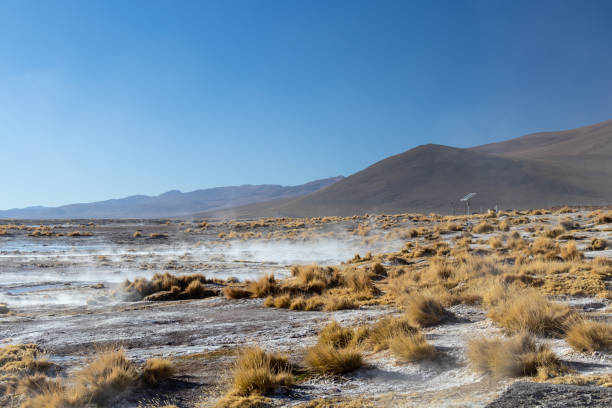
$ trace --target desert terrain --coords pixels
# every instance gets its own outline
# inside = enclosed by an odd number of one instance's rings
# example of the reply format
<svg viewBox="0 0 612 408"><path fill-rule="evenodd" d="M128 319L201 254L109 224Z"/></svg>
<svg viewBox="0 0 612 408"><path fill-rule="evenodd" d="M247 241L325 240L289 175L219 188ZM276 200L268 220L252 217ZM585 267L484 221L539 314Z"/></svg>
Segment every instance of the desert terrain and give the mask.
<svg viewBox="0 0 612 408"><path fill-rule="evenodd" d="M612 401L612 307L612 214L607 209L562 208L527 211L504 211L464 216L406 214L303 218L218 219L3 221L0 226L0 383L2 407L70 407L89 406L136 407L276 407L481 406L502 407L535 401L546 406L609 406Z"/></svg>

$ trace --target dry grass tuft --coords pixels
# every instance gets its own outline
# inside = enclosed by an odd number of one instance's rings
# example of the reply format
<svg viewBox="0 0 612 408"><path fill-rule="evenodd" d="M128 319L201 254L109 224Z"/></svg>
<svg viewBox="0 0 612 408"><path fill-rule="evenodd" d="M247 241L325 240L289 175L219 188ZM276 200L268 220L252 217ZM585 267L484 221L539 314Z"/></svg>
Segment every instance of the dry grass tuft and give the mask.
<svg viewBox="0 0 612 408"><path fill-rule="evenodd" d="M267 352L258 347L251 347L243 350L234 365L232 387L230 394L238 396L263 395L272 390L280 386L286 386L290 385L295 381L291 372L291 367L286 356L281 354Z"/></svg>
<svg viewBox="0 0 612 408"><path fill-rule="evenodd" d="M166 300L187 299L202 298L216 295L216 292L206 288L203 284L208 282L205 276L198 274L176 276L167 272L163 274L157 273L150 280L143 278L137 278L133 281L127 280L122 284L122 290L126 293L128 300L138 300L142 299L149 300Z"/></svg>
<svg viewBox="0 0 612 408"><path fill-rule="evenodd" d="M416 333L419 330L413 326L406 317L397 317L387 316L380 319L373 325L369 328L367 336L367 343L376 351L383 350L389 348L391 341L397 337Z"/></svg>
<svg viewBox="0 0 612 408"><path fill-rule="evenodd" d="M430 344L426 340L422 333L416 332L414 333L402 334L392 338L390 344L390 349L392 353L402 361L409 362L417 361L430 358L435 354L435 348Z"/></svg>
<svg viewBox="0 0 612 408"><path fill-rule="evenodd" d="M340 374L356 370L362 366L363 362L361 353L354 348L347 348L337 349L330 345L318 344L306 350L305 363L307 367L316 372L323 374Z"/></svg>
<svg viewBox="0 0 612 408"><path fill-rule="evenodd" d="M474 227L472 231L479 234L483 233L487 233L495 230L495 227L487 222L483 221Z"/></svg>
<svg viewBox="0 0 612 408"><path fill-rule="evenodd" d="M103 352L86 367L76 372L74 377L75 383L73 400L80 401L93 401L94 403L103 404L122 391L136 383L139 377L138 371L132 362L127 359L123 350Z"/></svg>
<svg viewBox="0 0 612 408"><path fill-rule="evenodd" d="M411 324L421 327L426 327L435 325L449 318L450 314L443 306L441 302L432 294L425 293L423 294L415 294L407 297L403 306L406 308L406 316Z"/></svg>
<svg viewBox="0 0 612 408"><path fill-rule="evenodd" d="M367 330L359 328L358 329L344 328L334 321L333 321L320 331L317 344L307 349L304 361L306 366L312 371L324 374L339 374L352 371L360 367L363 363L361 354L357 349L357 345L362 342L367 334Z"/></svg>
<svg viewBox="0 0 612 408"><path fill-rule="evenodd" d="M503 247L502 239L498 236L494 236L489 239L489 243L492 249L498 249Z"/></svg>
<svg viewBox="0 0 612 408"><path fill-rule="evenodd" d="M257 281L247 283L249 292L251 292L253 296L259 298L264 297L275 294L278 290L278 284L273 274L266 274Z"/></svg>
<svg viewBox="0 0 612 408"><path fill-rule="evenodd" d="M248 298L251 296L251 292L245 289L233 286L226 286L223 290L223 294L225 298L230 299L241 299Z"/></svg>
<svg viewBox="0 0 612 408"><path fill-rule="evenodd" d="M161 382L173 376L174 372L174 368L172 362L166 359L157 358L153 358L146 361L142 373L142 378L144 382L150 385L156 385Z"/></svg>
<svg viewBox="0 0 612 408"><path fill-rule="evenodd" d="M581 320L570 327L566 334L565 338L568 344L577 351L591 353L595 351L609 351L612 347L612 325L606 323L587 320Z"/></svg>
<svg viewBox="0 0 612 408"><path fill-rule="evenodd" d="M470 361L477 370L498 377L538 376L545 377L557 375L565 370L558 359L552 351L544 345L538 346L533 337L525 333L520 333L513 337L506 339L500 338L472 340L468 345L468 357Z"/></svg>
<svg viewBox="0 0 612 408"><path fill-rule="evenodd" d="M567 261L573 261L582 259L584 256L576 247L575 241L569 241L567 245L565 247L561 248L561 250L560 254L563 259Z"/></svg>
<svg viewBox="0 0 612 408"><path fill-rule="evenodd" d="M488 295L485 299L492 303L487 316L504 328L512 332L526 331L537 335L548 336L558 336L563 334L569 326L576 315L568 306L551 302L534 289L520 289L512 287L497 286L491 289L496 295Z"/></svg>

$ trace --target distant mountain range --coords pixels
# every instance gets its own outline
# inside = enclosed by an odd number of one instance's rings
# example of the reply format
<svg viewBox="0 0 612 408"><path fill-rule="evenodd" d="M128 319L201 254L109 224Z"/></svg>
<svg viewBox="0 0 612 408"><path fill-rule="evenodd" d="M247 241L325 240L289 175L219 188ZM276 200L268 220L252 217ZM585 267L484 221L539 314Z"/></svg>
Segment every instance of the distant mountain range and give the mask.
<svg viewBox="0 0 612 408"><path fill-rule="evenodd" d="M345 215L369 213L430 212L451 213L453 203L458 213L463 211L463 204L458 204L458 199L470 192L478 193L471 201L472 210L492 208L497 204L502 208L536 208L567 205L606 205L612 203L612 120L567 131L536 133L502 142L464 149L432 144L423 145L383 160L324 189L299 197L249 205L225 211L213 211L206 215L251 217L258 216L306 216Z"/></svg>
<svg viewBox="0 0 612 408"><path fill-rule="evenodd" d="M37 207L0 211L0 218L150 218L192 215L196 217L241 217L282 216L297 217L375 213L428 212L451 213L453 205L458 213L463 212L463 204L457 200L469 192L478 193L471 201L472 210L492 208L537 208L568 205L612 205L612 120L597 124L565 131L536 133L501 142L469 148L458 148L432 144L423 145L380 161L361 171L346 178L340 176L291 187L272 185L223 187L186 193L171 191L155 197L137 196L86 204L75 204L53 208Z"/></svg>
<svg viewBox="0 0 612 408"><path fill-rule="evenodd" d="M219 210L224 208L278 199L301 196L317 191L345 178L338 176L330 178L323 179L296 186L264 185L246 185L230 187L222 187L200 190L184 193L177 190L172 190L157 196L137 195L119 199L114 199L89 203L73 204L56 207L44 207L40 206L0 211L0 218L31 219L128 218L152 218L184 216L203 211Z"/></svg>

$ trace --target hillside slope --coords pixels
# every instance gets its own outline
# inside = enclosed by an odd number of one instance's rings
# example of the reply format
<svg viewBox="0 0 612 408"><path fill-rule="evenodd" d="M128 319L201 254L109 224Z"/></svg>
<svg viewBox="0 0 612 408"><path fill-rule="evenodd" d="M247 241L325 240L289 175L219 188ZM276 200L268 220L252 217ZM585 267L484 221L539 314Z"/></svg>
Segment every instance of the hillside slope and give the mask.
<svg viewBox="0 0 612 408"><path fill-rule="evenodd" d="M573 130L532 134L503 142L464 149L435 145L423 145L383 160L327 188L299 198L259 204L232 209L231 216L299 216L346 215L363 213L408 212L452 212L451 204L467 193L474 192L479 193L472 201L472 209L492 208L497 204L502 208L530 208L563 205L601 205L612 203L612 120L602 123ZM219 216L226 216L229 212L215 212Z"/></svg>

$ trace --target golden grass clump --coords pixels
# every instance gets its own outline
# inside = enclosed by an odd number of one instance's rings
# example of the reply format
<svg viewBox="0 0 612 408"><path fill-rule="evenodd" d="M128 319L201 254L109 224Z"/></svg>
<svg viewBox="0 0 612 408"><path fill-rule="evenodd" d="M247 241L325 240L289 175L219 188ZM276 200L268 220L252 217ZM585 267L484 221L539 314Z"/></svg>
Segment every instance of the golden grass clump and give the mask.
<svg viewBox="0 0 612 408"><path fill-rule="evenodd" d="M73 394L78 401L92 401L99 404L103 404L120 392L135 384L139 377L139 374L134 364L127 359L123 350L107 351L102 353L87 366L75 373L75 386Z"/></svg>
<svg viewBox="0 0 612 408"><path fill-rule="evenodd" d="M567 261L573 261L582 259L584 256L582 252L578 250L576 246L575 241L569 241L566 246L562 247L560 254L563 259Z"/></svg>
<svg viewBox="0 0 612 408"><path fill-rule="evenodd" d="M584 319L579 321L570 327L566 334L565 339L570 346L577 351L591 353L595 351L608 351L612 349L612 325L606 323L588 320Z"/></svg>
<svg viewBox="0 0 612 408"><path fill-rule="evenodd" d="M489 239L489 245L490 245L492 249L498 249L503 247L503 243L501 238L498 236L494 236Z"/></svg>
<svg viewBox="0 0 612 408"><path fill-rule="evenodd" d="M133 238L143 237L142 236L142 232L140 231L135 231L133 234Z"/></svg>
<svg viewBox="0 0 612 408"><path fill-rule="evenodd" d="M12 373L29 374L47 371L54 364L47 360L42 350L36 344L21 344L17 345L10 345L0 348L0 374L12 372Z"/></svg>
<svg viewBox="0 0 612 408"><path fill-rule="evenodd" d="M253 297L259 298L264 297L275 294L278 290L278 284L273 274L267 274L262 276L259 280L255 281L249 282L247 288L252 294Z"/></svg>
<svg viewBox="0 0 612 408"><path fill-rule="evenodd" d="M342 327L336 321L332 321L320 331L318 338L317 344L307 349L304 360L305 364L310 370L323 374L339 374L352 371L360 367L363 363L361 353L357 350L357 345L363 341L367 334L367 330L360 328L355 329Z"/></svg>
<svg viewBox="0 0 612 408"><path fill-rule="evenodd" d="M323 311L327 312L340 310L353 309L357 307L357 305L352 299L342 296L338 296L329 295L322 297L323 301Z"/></svg>
<svg viewBox="0 0 612 408"><path fill-rule="evenodd" d="M534 338L526 333L520 333L511 338L485 338L469 341L468 346L468 358L476 370L490 374L496 377L538 376L545 378L563 373L564 369L560 362L553 352L545 345L538 346Z"/></svg>
<svg viewBox="0 0 612 408"><path fill-rule="evenodd" d="M75 230L77 231L72 231L67 234L68 237L77 237L90 236L94 235L90 232L85 231L81 231Z"/></svg>
<svg viewBox="0 0 612 408"><path fill-rule="evenodd" d="M203 284L208 282L205 276L198 274L176 276L167 272L163 274L157 273L150 280L143 278L137 278L133 281L127 280L123 283L122 290L126 293L128 300L139 300L144 298L146 300L165 300L186 299L201 298L215 295L218 293L206 288Z"/></svg>
<svg viewBox="0 0 612 408"><path fill-rule="evenodd" d="M422 333L418 332L413 333L402 334L392 338L390 342L390 350L399 360L407 362L412 362L430 358L435 354L435 348L430 344L426 340Z"/></svg>
<svg viewBox="0 0 612 408"><path fill-rule="evenodd" d="M142 373L142 378L144 382L150 385L156 385L174 375L174 368L172 363L170 360L159 358L151 358L146 361Z"/></svg>
<svg viewBox="0 0 612 408"><path fill-rule="evenodd" d="M407 297L403 305L405 309L405 314L411 324L421 327L426 327L435 325L449 318L450 314L433 294L427 293L421 293L417 294L413 294Z"/></svg>
<svg viewBox="0 0 612 408"><path fill-rule="evenodd" d="M223 290L223 294L226 299L241 299L248 298L251 296L251 292L245 289L239 287L231 286L226 286Z"/></svg>
<svg viewBox="0 0 612 408"><path fill-rule="evenodd" d="M237 396L264 395L269 392L280 386L290 386L294 381L291 365L289 364L287 356L276 353L269 353L258 347L251 347L243 350L234 364L232 386L230 393Z"/></svg>
<svg viewBox="0 0 612 408"><path fill-rule="evenodd" d="M485 221L483 221L474 227L472 231L479 234L483 233L487 233L492 231L496 228L493 225Z"/></svg>
<svg viewBox="0 0 612 408"><path fill-rule="evenodd" d="M309 348L305 357L305 363L308 368L315 372L323 374L340 374L356 370L362 366L363 362L362 357L360 352L354 348L347 348L337 349L330 345L322 344L318 344Z"/></svg>
<svg viewBox="0 0 612 408"><path fill-rule="evenodd" d="M510 332L517 332L526 331L537 335L548 336L560 336L565 332L576 315L568 306L551 302L543 295L531 288L519 289L515 287L493 286L494 295L489 294L485 298L491 306L488 312L488 317Z"/></svg>
<svg viewBox="0 0 612 408"><path fill-rule="evenodd" d="M368 329L367 342L375 351L383 350L389 348L390 342L395 338L399 336L413 334L419 330L411 324L406 317L397 317L387 316L380 319Z"/></svg>
<svg viewBox="0 0 612 408"><path fill-rule="evenodd" d="M340 283L340 275L338 271L331 267L323 267L316 265L296 265L291 268L291 273L295 280L289 283L290 287L307 293L319 293L328 288L338 286Z"/></svg>

